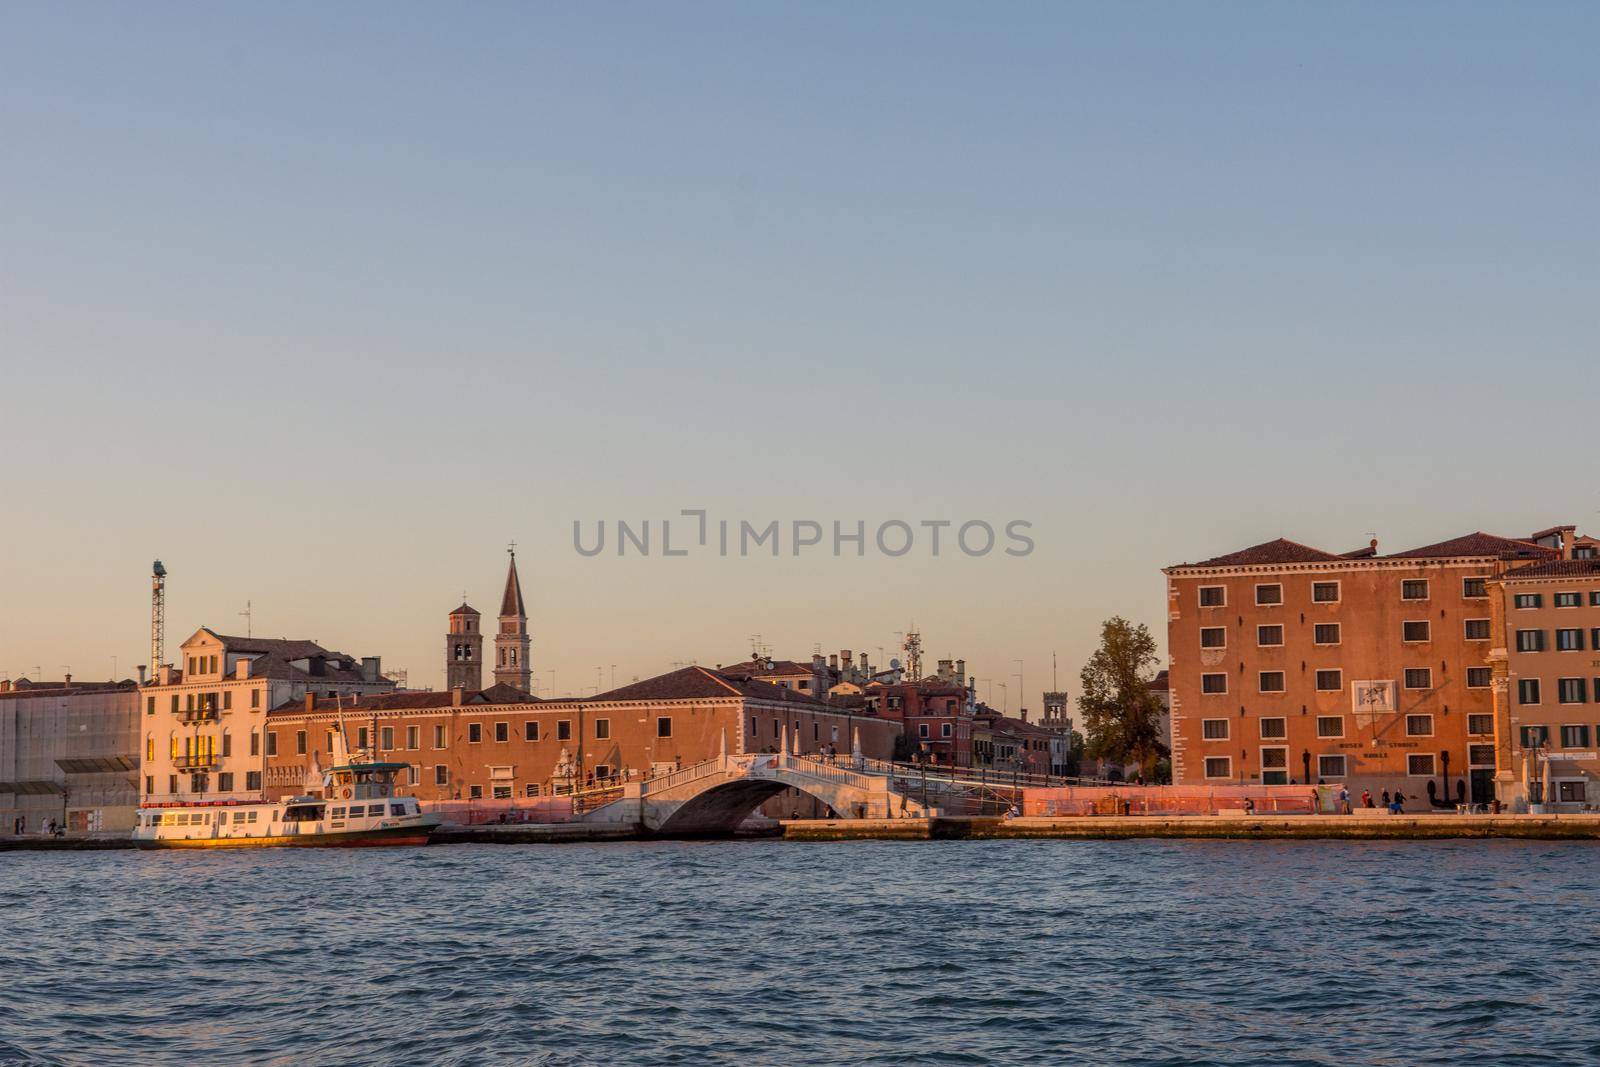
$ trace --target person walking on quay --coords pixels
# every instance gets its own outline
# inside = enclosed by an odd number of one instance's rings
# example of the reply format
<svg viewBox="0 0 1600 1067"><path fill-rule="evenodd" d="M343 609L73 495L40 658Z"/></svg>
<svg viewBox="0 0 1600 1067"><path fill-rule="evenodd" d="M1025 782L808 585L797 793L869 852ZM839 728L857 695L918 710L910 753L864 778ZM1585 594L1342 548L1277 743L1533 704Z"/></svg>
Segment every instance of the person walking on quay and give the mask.
<svg viewBox="0 0 1600 1067"><path fill-rule="evenodd" d="M1366 808L1372 808L1375 806L1369 789L1364 789L1361 796L1362 805Z"/></svg>
<svg viewBox="0 0 1600 1067"><path fill-rule="evenodd" d="M1381 792L1381 803L1384 808L1391 808L1391 793L1386 789Z"/></svg>
<svg viewBox="0 0 1600 1067"><path fill-rule="evenodd" d="M1351 814L1351 810L1350 795L1347 786L1341 786L1338 796L1340 813L1346 815Z"/></svg>

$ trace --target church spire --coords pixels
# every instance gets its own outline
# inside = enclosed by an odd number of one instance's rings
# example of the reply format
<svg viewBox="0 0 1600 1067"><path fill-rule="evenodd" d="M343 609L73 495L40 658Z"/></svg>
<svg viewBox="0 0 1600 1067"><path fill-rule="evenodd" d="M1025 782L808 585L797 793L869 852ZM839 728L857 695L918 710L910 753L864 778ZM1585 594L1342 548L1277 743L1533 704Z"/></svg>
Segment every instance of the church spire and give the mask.
<svg viewBox="0 0 1600 1067"><path fill-rule="evenodd" d="M528 632L526 611L515 560L515 542L508 547L509 566L500 610L498 632L495 639L495 659L494 676L496 685L508 685L525 692L531 691L532 666L531 661L531 638Z"/></svg>
<svg viewBox="0 0 1600 1067"><path fill-rule="evenodd" d="M508 616L525 618L526 614L515 559L515 541L507 548L510 559L508 572L499 615L503 619Z"/></svg>

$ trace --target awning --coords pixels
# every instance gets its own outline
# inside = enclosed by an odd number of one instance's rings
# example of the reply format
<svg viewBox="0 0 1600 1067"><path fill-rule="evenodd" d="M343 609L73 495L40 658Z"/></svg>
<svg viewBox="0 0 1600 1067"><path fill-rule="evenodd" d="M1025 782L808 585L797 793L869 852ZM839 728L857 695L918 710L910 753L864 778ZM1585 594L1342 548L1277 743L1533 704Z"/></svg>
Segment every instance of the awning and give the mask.
<svg viewBox="0 0 1600 1067"><path fill-rule="evenodd" d="M66 774L115 773L136 770L138 765L134 757L122 756L110 756L108 757L90 757L58 759L53 762Z"/></svg>
<svg viewBox="0 0 1600 1067"><path fill-rule="evenodd" d="M61 784L52 781L28 780L29 781L0 782L0 793L9 793L17 795L58 795L64 793L64 788Z"/></svg>

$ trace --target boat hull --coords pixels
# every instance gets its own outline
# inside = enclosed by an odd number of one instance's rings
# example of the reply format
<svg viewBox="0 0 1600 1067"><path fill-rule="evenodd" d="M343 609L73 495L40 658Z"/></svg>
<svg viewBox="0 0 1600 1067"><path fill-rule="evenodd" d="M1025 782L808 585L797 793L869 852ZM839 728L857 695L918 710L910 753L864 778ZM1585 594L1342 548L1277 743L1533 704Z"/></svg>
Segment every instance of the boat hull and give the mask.
<svg viewBox="0 0 1600 1067"><path fill-rule="evenodd" d="M436 825L412 825L339 832L300 835L246 836L206 838L135 839L140 849L192 849L275 848L288 847L311 848L420 846L428 844Z"/></svg>

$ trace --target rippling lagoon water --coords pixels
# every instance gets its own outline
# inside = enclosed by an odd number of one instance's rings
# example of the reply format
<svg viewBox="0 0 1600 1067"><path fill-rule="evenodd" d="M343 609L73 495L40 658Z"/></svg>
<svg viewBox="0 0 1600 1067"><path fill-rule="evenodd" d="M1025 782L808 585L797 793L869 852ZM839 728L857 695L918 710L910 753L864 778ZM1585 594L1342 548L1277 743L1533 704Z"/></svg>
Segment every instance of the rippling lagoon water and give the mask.
<svg viewBox="0 0 1600 1067"><path fill-rule="evenodd" d="M9 853L0 857L0 1063L363 1064L818 1063L1483 1064L1600 1062L1600 962L1596 962L1600 850L1575 843L960 842L803 844L743 841L396 850L169 853Z"/></svg>

